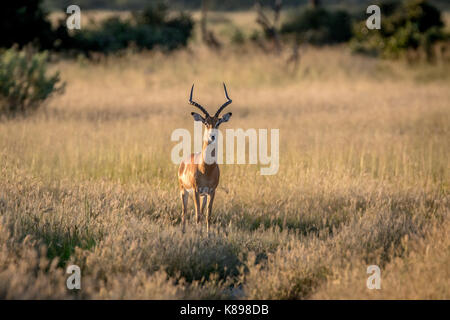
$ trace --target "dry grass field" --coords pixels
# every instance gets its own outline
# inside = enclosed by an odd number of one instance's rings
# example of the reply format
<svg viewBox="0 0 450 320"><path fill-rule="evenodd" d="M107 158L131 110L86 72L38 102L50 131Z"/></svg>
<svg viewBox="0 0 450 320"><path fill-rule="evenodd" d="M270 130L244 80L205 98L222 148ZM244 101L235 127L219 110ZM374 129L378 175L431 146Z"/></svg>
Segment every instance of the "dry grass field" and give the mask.
<svg viewBox="0 0 450 320"><path fill-rule="evenodd" d="M285 65L286 58L263 54L253 48L229 48L217 53L192 44L189 49L171 53L129 53L92 62L84 59L55 61L51 67L59 70L67 86L64 94L53 98L36 116L0 122L0 298L165 299L335 299L450 298L449 177L450 131L450 65L441 63L434 65L409 65L353 55L344 47L302 50L299 69L295 71ZM277 175L261 176L257 165L221 165L221 179L213 209L212 232L208 238L203 228L195 226L191 201L186 234L181 232L181 205L178 192L177 165L171 162L171 132L178 127L193 131L192 108L187 103L190 86L196 84L196 100L212 111L224 102L221 84L224 80L234 103L227 108L234 115L223 128L280 128L280 167ZM82 270L82 288L74 293L66 289L65 265L78 264ZM381 266L382 290L367 290L367 265Z"/></svg>

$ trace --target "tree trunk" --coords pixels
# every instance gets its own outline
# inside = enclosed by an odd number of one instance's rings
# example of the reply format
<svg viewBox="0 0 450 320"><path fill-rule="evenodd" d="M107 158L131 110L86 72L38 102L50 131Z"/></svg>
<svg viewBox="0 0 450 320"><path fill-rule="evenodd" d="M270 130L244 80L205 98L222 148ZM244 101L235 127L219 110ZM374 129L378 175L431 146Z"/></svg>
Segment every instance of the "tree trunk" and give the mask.
<svg viewBox="0 0 450 320"><path fill-rule="evenodd" d="M204 42L207 42L208 37L207 26L207 14L209 2L209 0L202 0L201 19L201 30L202 38Z"/></svg>

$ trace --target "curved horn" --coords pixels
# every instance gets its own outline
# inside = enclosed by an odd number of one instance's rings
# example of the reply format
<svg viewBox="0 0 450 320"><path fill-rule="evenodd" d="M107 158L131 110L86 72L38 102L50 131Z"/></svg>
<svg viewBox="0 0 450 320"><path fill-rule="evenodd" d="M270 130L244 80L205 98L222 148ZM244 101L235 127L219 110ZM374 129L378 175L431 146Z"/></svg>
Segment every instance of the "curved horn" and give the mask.
<svg viewBox="0 0 450 320"><path fill-rule="evenodd" d="M191 89L189 103L194 106L195 106L201 110L205 115L209 117L210 116L208 112L199 104L196 102L192 100L193 91L194 87L194 84L193 84Z"/></svg>
<svg viewBox="0 0 450 320"><path fill-rule="evenodd" d="M215 117L218 117L221 111L227 106L232 103L232 101L229 97L227 91L225 83L223 83L225 93L227 100L228 101L224 103L218 110L215 115Z"/></svg>

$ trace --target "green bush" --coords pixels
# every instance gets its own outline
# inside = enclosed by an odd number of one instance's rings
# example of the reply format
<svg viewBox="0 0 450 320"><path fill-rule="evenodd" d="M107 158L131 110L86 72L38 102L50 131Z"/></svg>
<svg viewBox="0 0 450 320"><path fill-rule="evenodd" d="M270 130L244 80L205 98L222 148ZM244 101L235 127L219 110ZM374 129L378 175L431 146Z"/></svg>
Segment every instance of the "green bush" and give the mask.
<svg viewBox="0 0 450 320"><path fill-rule="evenodd" d="M3 52L0 56L0 115L13 116L19 114L28 114L38 108L44 100L54 93L63 91L64 84L60 84L59 72L52 75L47 75L47 52L33 54L30 49L19 51L13 48Z"/></svg>
<svg viewBox="0 0 450 320"><path fill-rule="evenodd" d="M395 58L399 57L408 50L423 50L429 58L432 46L436 41L445 39L445 35L442 29L443 24L439 10L431 5L425 0L408 0L402 3L398 2L386 2L381 4L380 7L382 13L381 24L381 29L377 30L368 30L365 25L365 21L361 21L354 26L354 35L351 41L351 46L354 51L379 55L390 58Z"/></svg>
<svg viewBox="0 0 450 320"><path fill-rule="evenodd" d="M191 17L185 14L181 13L174 17L169 17L168 7L162 3L158 3L141 12L135 12L130 19L121 19L117 17L112 17L101 22L97 28L83 29L75 33L73 37L66 39L65 48L83 52L87 54L90 52L98 52L109 53L121 50L133 45L138 48L151 49L155 47L159 47L165 50L172 50L187 45L187 42L192 33L194 23Z"/></svg>
<svg viewBox="0 0 450 320"><path fill-rule="evenodd" d="M351 38L351 16L345 11L340 10L334 11L330 11L323 8L307 8L293 14L281 27L281 32L285 34L295 34L307 42L318 45L346 42Z"/></svg>
<svg viewBox="0 0 450 320"><path fill-rule="evenodd" d="M231 37L231 43L235 44L236 45L242 45L245 43L246 39L244 34L241 29L240 29L236 27Z"/></svg>

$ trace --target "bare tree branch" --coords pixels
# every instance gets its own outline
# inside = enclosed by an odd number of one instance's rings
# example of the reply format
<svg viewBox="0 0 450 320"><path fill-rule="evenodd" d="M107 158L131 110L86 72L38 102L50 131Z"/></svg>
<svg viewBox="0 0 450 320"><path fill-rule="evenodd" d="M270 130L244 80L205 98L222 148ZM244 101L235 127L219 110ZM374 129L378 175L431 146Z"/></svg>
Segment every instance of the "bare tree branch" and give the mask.
<svg viewBox="0 0 450 320"><path fill-rule="evenodd" d="M256 21L262 28L266 36L272 40L274 44L275 49L278 54L281 52L281 42L278 31L278 24L281 10L282 6L282 0L275 0L274 6L272 7L274 14L273 22L272 23L264 12L260 1L256 2L255 8L257 12L257 17Z"/></svg>

